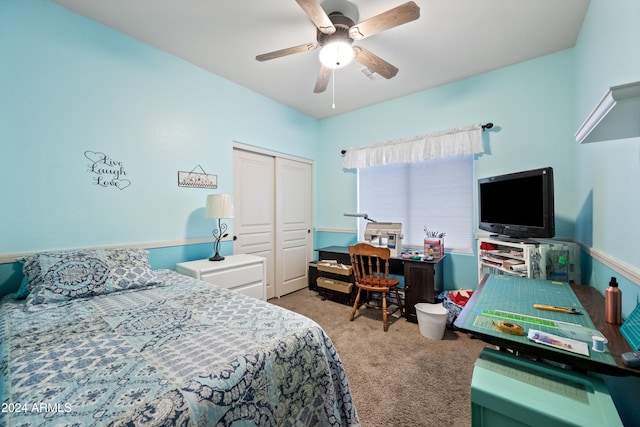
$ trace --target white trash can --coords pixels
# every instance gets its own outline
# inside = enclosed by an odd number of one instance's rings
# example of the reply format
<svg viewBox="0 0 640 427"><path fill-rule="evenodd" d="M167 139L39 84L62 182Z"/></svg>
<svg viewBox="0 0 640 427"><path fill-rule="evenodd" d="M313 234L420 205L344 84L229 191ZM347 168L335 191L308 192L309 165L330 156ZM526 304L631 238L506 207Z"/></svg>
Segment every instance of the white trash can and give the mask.
<svg viewBox="0 0 640 427"><path fill-rule="evenodd" d="M436 340L441 340L444 335L448 313L448 310L444 307L442 303L437 304L423 303L417 303L415 306L420 332L424 337Z"/></svg>

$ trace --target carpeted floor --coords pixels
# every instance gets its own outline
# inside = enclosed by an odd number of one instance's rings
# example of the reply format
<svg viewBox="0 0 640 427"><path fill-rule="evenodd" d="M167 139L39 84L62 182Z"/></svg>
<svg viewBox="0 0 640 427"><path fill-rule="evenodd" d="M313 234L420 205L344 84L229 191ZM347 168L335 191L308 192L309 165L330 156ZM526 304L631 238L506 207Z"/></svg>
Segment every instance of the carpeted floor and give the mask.
<svg viewBox="0 0 640 427"><path fill-rule="evenodd" d="M349 319L351 307L319 298L316 292L304 289L270 302L304 315L316 321L331 338L339 353L346 371L360 419L363 427L402 426L470 426L470 387L474 361L486 344L457 331L446 330L444 340L431 340L420 335L418 324L407 322L404 318L392 319L387 333L383 332L381 312L371 309L361 309L360 314L352 323Z"/></svg>

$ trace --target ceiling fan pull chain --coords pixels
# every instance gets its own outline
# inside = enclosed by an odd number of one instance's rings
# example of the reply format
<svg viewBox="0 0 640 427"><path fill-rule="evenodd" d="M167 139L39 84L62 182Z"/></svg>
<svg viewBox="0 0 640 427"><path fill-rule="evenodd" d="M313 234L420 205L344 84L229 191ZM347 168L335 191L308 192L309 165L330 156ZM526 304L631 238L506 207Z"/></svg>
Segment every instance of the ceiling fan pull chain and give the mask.
<svg viewBox="0 0 640 427"><path fill-rule="evenodd" d="M335 69L336 68L332 69L332 97L333 99L332 104L332 108L335 109Z"/></svg>

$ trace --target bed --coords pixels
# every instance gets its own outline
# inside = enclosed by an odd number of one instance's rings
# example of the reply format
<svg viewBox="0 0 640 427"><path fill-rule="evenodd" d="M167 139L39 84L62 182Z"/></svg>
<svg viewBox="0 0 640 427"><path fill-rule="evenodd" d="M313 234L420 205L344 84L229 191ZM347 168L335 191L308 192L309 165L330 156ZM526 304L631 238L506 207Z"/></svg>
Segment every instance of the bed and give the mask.
<svg viewBox="0 0 640 427"><path fill-rule="evenodd" d="M0 424L26 426L64 425L235 426L359 426L359 421L343 366L332 342L322 329L310 319L271 304L167 270L152 271L148 264L148 252L136 249L93 250L49 252L21 258L26 278L18 293L5 296L0 302Z"/></svg>

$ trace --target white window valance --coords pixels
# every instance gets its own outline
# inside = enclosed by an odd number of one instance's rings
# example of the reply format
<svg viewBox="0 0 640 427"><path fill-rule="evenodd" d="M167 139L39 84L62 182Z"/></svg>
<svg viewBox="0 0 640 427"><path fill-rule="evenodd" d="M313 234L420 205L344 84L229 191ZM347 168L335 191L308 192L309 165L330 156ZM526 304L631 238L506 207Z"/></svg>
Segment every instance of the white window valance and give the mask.
<svg viewBox="0 0 640 427"><path fill-rule="evenodd" d="M483 152L482 135L482 125L473 125L466 127L381 142L361 147L346 150L343 167L349 169L400 163L416 163L431 159L474 154Z"/></svg>

